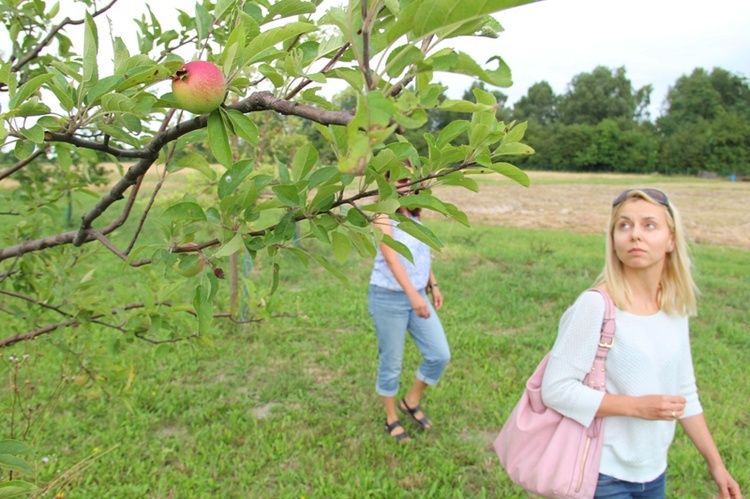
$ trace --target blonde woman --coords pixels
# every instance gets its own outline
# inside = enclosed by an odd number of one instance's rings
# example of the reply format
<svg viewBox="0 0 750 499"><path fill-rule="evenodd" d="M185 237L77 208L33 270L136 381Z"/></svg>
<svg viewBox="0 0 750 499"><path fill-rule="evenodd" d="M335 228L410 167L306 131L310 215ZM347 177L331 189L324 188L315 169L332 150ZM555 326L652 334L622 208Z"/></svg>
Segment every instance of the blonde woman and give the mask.
<svg viewBox="0 0 750 499"><path fill-rule="evenodd" d="M546 405L586 426L596 417L607 417L595 498L652 499L665 497L667 456L678 422L705 460L722 498L742 498L740 488L725 467L704 418L698 395L691 356L688 317L696 314L696 286L692 277L689 250L679 214L663 191L646 188L625 190L614 198L607 234L605 267L594 285L609 292L616 306L614 344L607 357L606 393L586 387L581 383L595 356L605 304L601 295L592 291L583 292L561 318L557 339L551 353L542 387L542 396Z"/></svg>

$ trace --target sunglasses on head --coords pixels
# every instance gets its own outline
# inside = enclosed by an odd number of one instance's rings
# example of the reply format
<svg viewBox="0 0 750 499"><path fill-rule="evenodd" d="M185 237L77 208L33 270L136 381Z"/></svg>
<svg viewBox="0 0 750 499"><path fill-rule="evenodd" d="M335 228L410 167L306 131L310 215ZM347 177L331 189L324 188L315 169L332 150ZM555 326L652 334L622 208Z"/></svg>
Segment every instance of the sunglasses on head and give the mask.
<svg viewBox="0 0 750 499"><path fill-rule="evenodd" d="M669 208L669 201L667 195L663 192L659 190L650 188L644 188L640 189L629 189L622 192L615 197L611 206L615 207L629 199L631 193L635 191L640 191L646 194L653 200Z"/></svg>

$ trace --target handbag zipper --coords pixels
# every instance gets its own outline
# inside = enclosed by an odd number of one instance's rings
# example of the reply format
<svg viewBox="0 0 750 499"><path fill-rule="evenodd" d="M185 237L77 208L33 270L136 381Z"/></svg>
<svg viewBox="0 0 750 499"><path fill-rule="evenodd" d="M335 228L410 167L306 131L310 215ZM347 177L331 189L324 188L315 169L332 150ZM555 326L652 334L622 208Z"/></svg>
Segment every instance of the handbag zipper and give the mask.
<svg viewBox="0 0 750 499"><path fill-rule="evenodd" d="M582 460L580 473L578 482L575 491L576 493L580 492L582 486L584 475L585 467L587 456L592 438L588 436Z"/></svg>

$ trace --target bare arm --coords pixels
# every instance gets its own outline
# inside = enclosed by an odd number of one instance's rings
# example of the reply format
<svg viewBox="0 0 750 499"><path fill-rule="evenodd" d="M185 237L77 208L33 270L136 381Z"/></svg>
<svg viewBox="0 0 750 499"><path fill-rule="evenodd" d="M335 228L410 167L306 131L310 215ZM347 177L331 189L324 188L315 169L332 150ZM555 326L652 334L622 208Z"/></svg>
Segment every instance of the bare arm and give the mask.
<svg viewBox="0 0 750 499"><path fill-rule="evenodd" d="M409 299L413 308L419 317L426 318L430 316L430 311L427 303L419 293L410 280L406 271L400 261L397 252L382 242L379 247L389 268ZM377 227L381 229L383 233L392 237L393 233L392 227L389 221L386 217L379 217L373 222Z"/></svg>
<svg viewBox="0 0 750 499"><path fill-rule="evenodd" d="M684 412L686 401L685 397L666 395L631 396L622 395L605 394L596 414L597 417L620 416L635 417L648 420L673 420L679 418Z"/></svg>
<svg viewBox="0 0 750 499"><path fill-rule="evenodd" d="M741 499L742 495L739 485L728 472L723 462L709 430L703 414L700 414L680 420L680 424L685 432L706 461L709 472L719 488L719 497L729 499Z"/></svg>
<svg viewBox="0 0 750 499"><path fill-rule="evenodd" d="M432 302L433 306L436 310L440 310L442 308L444 301L432 269L430 271L430 276L428 282L428 287L430 291L432 298Z"/></svg>

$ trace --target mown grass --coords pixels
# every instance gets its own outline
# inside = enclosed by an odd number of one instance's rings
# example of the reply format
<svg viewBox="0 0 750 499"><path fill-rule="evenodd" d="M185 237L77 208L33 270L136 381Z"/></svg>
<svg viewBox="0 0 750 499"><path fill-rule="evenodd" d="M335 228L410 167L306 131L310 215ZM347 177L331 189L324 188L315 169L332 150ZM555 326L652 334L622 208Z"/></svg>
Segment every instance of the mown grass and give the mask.
<svg viewBox="0 0 750 499"><path fill-rule="evenodd" d="M372 261L352 258L347 264L348 286L315 266L307 267L291 256L283 262L280 289L270 305L285 315L258 325L218 322L210 335L213 347L187 342L156 348L139 340L125 343L117 357L123 367L132 366L136 378L122 396L107 393L102 386L68 384L34 441L33 461L39 482L49 482L84 460L94 458L65 491L65 498L200 497L484 497L491 498L526 497L504 476L491 444L520 393L525 380L555 339L558 317L583 289L589 286L602 266L602 237L549 231L476 226L468 229L454 223L431 220L427 224L441 235L446 247L435 256L435 270L447 303L441 315L454 356L439 387L428 392L424 405L437 426L424 433L407 424L413 438L409 445L397 445L383 433L383 412L374 388L377 359L376 341L367 310L367 282ZM747 395L750 349L748 334L750 291L746 275L750 257L749 251L699 246L694 247L698 281L703 292L699 316L692 321L694 360L706 416L726 463L746 492L750 489L749 404ZM670 457L668 497L713 497L714 488L700 456L679 429ZM54 383L65 356L48 337L12 348L16 355L28 354L35 365L29 376L39 381L40 400ZM401 386L409 385L420 357L412 343L408 343ZM106 345L110 331L76 331L91 345ZM258 283L268 283L268 267L260 258L251 272ZM118 269L120 264L102 255L102 266ZM7 387L1 388L0 396L7 401ZM93 361L97 351L84 355Z"/></svg>

